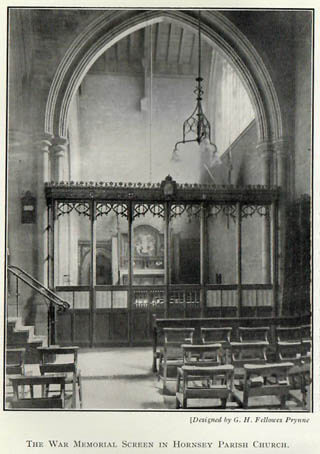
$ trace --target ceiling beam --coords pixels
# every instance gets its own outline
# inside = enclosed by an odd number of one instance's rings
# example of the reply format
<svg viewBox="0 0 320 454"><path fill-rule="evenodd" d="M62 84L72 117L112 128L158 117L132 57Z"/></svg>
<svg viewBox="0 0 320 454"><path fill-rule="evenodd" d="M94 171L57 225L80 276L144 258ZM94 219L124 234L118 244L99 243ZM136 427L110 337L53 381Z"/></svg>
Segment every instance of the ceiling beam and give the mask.
<svg viewBox="0 0 320 454"><path fill-rule="evenodd" d="M185 37L185 32L183 28L182 27L181 31L179 47L178 58L178 64L181 64L182 62L183 53L183 49Z"/></svg>
<svg viewBox="0 0 320 454"><path fill-rule="evenodd" d="M198 41L195 34L194 33L191 48L189 62L191 64L195 62L195 58L196 52L195 53L196 46L196 42Z"/></svg>
<svg viewBox="0 0 320 454"><path fill-rule="evenodd" d="M166 58L166 62L169 63L169 58L170 44L173 44L171 43L172 29L172 25L170 22L169 26L168 35L167 47Z"/></svg>
<svg viewBox="0 0 320 454"><path fill-rule="evenodd" d="M155 32L154 49L154 54L155 61L157 58L157 54L159 47L159 24L158 22L155 26Z"/></svg>

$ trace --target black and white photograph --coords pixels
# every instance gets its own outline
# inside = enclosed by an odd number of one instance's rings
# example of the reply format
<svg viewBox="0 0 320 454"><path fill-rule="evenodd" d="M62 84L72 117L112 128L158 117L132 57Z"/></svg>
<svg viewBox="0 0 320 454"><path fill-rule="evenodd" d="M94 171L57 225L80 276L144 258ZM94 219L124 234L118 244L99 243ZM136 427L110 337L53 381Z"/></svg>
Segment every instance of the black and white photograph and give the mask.
<svg viewBox="0 0 320 454"><path fill-rule="evenodd" d="M51 7L43 5L7 7L7 95L6 202L4 320L4 367L3 408L5 415L46 416L47 412L76 413L132 411L138 419L144 412L198 418L245 418L253 412L263 412L267 418L306 421L314 411L313 364L313 306L312 289L314 8L264 8L156 7ZM258 438L253 448L290 448L286 446L264 446ZM110 446L110 451L151 446ZM210 448L202 445L184 446L183 441L172 448Z"/></svg>

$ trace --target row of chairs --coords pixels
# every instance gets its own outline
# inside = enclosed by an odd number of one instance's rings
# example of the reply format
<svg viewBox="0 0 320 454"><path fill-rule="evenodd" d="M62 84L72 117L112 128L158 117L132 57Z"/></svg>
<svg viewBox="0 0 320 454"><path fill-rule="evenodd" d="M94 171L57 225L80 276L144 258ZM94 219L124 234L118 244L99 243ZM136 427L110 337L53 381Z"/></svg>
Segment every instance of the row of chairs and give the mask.
<svg viewBox="0 0 320 454"><path fill-rule="evenodd" d="M33 375L26 374L25 359L25 349L21 348L13 349L7 349L6 354L6 371L7 379L6 396L9 408L38 408L76 408L77 402L77 389L79 398L79 405L82 409L82 390L81 375L78 365L78 347L68 347L53 346L49 347L39 347L39 374Z"/></svg>
<svg viewBox="0 0 320 454"><path fill-rule="evenodd" d="M222 344L194 345L186 344L181 346L183 354L183 362L182 366L177 368L176 399L176 408L187 408L188 399L219 399L221 402L221 408L226 408L228 398L231 397L244 409L248 408L249 401L249 397L268 396L275 396L279 399L280 407L285 408L286 401L289 395L290 388L289 371L293 367L293 363L287 362L279 364L266 364L249 363L243 364L241 370L233 364L219 364L219 350ZM236 389L241 390L243 394L242 399L237 399L235 393Z"/></svg>
<svg viewBox="0 0 320 454"><path fill-rule="evenodd" d="M236 343L231 341L232 327L223 328L201 328L201 335L202 345L193 345L194 333L194 328L164 328L164 343L159 362L159 376L163 381L164 393L167 389L167 381L171 379L177 380L176 396L177 400L177 408L185 406L188 398L192 396L209 396L220 395L223 408L228 394L232 393L235 398L235 391L243 392L242 401L236 399L243 408L247 408L249 396L274 394L279 397L282 408L290 390L297 387L302 394L302 404L306 405L306 391L310 369L310 352L311 340L305 336L298 339L297 332L307 331L306 327L277 329L276 362L269 362L267 354L270 345L268 337L270 328L266 327L250 328L244 327L238 328L239 339ZM208 375L214 383L213 377L222 375L222 380L218 388L214 387L208 388L191 387L187 384L194 381L195 371L200 377ZM296 338L291 341L288 332L295 333ZM221 383L224 383L223 389Z"/></svg>

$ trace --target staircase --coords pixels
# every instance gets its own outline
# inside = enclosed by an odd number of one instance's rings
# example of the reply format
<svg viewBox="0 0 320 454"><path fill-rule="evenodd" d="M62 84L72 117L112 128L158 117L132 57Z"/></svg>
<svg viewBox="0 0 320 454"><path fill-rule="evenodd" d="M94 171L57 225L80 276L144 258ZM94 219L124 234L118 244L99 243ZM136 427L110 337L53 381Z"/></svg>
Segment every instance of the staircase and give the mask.
<svg viewBox="0 0 320 454"><path fill-rule="evenodd" d="M47 340L46 336L36 336L34 333L34 326L27 326L23 325L20 317L10 317L7 321L7 342L6 346L8 349L15 348L26 348L25 359L25 364L34 364L38 363L39 358L37 348L43 346L47 346Z"/></svg>
<svg viewBox="0 0 320 454"><path fill-rule="evenodd" d="M22 348L26 348L25 359L25 364L35 364L39 362L39 357L37 348L43 346L49 346L54 340L55 310L62 311L69 309L69 303L63 300L57 295L19 267L10 265L6 268L15 278L17 282L16 293L18 300L21 294L18 290L18 281L24 283L38 295L42 296L48 303L48 336L36 335L34 326L23 325L22 318L19 314L19 309L21 305L17 300L17 316L13 317L7 317L6 349Z"/></svg>

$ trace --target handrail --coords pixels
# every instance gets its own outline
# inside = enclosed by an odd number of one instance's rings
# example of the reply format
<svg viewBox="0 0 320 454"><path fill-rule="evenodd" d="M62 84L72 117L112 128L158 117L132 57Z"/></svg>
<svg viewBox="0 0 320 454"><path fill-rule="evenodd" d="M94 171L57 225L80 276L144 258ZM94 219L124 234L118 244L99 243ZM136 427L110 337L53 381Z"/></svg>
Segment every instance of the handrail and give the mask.
<svg viewBox="0 0 320 454"><path fill-rule="evenodd" d="M7 268L10 272L25 283L34 290L52 303L59 307L59 310L65 310L70 308L70 304L66 301L61 298L55 293L38 281L32 276L22 269L17 266L13 265L8 265ZM28 282L27 278L30 279L33 283Z"/></svg>

